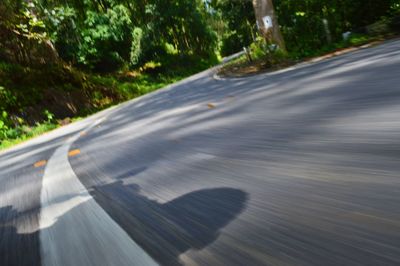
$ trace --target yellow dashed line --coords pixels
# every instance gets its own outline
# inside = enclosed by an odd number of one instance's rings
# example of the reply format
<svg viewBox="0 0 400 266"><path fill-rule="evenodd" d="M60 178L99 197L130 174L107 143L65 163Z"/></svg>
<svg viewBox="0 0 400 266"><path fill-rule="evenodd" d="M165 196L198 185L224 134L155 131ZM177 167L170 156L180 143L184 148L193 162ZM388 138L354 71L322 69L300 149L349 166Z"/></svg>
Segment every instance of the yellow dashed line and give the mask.
<svg viewBox="0 0 400 266"><path fill-rule="evenodd" d="M80 150L78 149L74 149L76 150L71 150L68 154L68 156L73 157L71 156L75 156L79 154L80 154Z"/></svg>
<svg viewBox="0 0 400 266"><path fill-rule="evenodd" d="M35 168L41 167L45 165L46 165L47 161L46 160L42 160L37 162L33 165Z"/></svg>

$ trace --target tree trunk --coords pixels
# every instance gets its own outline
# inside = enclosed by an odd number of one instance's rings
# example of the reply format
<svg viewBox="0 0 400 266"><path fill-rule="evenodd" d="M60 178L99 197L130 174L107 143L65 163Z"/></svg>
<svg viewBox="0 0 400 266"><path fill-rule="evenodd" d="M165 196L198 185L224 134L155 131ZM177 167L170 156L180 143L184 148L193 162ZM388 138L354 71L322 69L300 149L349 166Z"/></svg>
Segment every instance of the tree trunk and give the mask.
<svg viewBox="0 0 400 266"><path fill-rule="evenodd" d="M281 50L286 52L286 49L283 37L281 33L277 18L275 14L272 0L252 0L253 6L254 8L257 25L261 35L264 37L267 42L270 42L278 45ZM270 27L267 28L264 20L268 20Z"/></svg>

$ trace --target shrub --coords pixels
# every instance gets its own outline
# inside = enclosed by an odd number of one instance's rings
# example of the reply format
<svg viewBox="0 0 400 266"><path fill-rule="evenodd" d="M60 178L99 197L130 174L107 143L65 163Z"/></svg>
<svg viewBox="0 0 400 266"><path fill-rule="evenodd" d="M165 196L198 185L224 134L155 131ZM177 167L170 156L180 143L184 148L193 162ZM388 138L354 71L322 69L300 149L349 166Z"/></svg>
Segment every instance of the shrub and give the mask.
<svg viewBox="0 0 400 266"><path fill-rule="evenodd" d="M78 54L78 61L82 64L96 70L104 72L109 71L113 71L121 67L125 62L129 62L132 56L131 46L134 41L136 46L133 51L140 52L140 45L138 45L138 40L140 36L139 30L135 29L132 34L131 30L133 26L129 15L129 11L123 5L118 5L110 9L105 13L100 13L92 11L87 11L84 23L84 29L81 34L82 42ZM134 56L138 56L137 52Z"/></svg>
<svg viewBox="0 0 400 266"><path fill-rule="evenodd" d="M132 40L130 54L130 64L134 66L138 64L139 63L142 52L141 44L143 35L143 33L142 29L138 28L135 28L132 33Z"/></svg>

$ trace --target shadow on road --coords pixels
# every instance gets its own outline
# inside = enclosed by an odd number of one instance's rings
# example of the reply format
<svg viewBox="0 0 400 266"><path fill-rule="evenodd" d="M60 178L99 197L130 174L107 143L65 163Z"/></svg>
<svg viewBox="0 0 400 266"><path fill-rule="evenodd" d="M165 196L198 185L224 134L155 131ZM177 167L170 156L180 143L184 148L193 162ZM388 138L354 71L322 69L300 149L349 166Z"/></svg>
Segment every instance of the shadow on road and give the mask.
<svg viewBox="0 0 400 266"><path fill-rule="evenodd" d="M26 215L26 213L20 213L10 206L0 208L0 265L9 266L7 265L30 266L40 265L39 238L39 233L38 231L31 233L19 233L14 225L15 221L22 216Z"/></svg>
<svg viewBox="0 0 400 266"><path fill-rule="evenodd" d="M388 44L377 48L350 54L282 73L265 74L244 79L219 81L203 77L128 104L108 118L107 122L76 142L73 147L85 150L80 156L70 159L71 165L81 181L101 205L146 251L165 265L178 264L177 257L190 248L198 249L210 245L199 260L189 254L190 259L206 263L210 257L217 258L226 265L258 265L272 258L284 264L327 264L327 258L331 258L331 264L394 264L398 244L397 225L389 227L384 221L398 220L394 208L399 185L393 181L398 174L398 119L395 115L400 102L398 78L392 71L398 68L398 60L390 60L399 54L398 44ZM164 204L150 200L139 193L139 186L122 184L124 179L140 184L144 192L156 194L161 190L166 194L199 187L224 185L238 187L243 190L204 191L193 192ZM246 202L246 213L234 223L244 231L236 232L230 227L223 230L235 243L223 242L210 246L224 227L242 211ZM251 195L252 202L239 199L244 190ZM215 104L215 108L206 107L209 102ZM213 224L213 215L220 218ZM211 249L218 244L218 250Z"/></svg>
<svg viewBox="0 0 400 266"><path fill-rule="evenodd" d="M181 196L163 204L149 199L141 194L138 185L124 185L122 180L113 183L96 187L91 192L92 196L121 227L143 248L154 258L164 265L179 265L178 256L190 249L202 249L218 238L220 230L230 222L245 209L247 194L241 190L229 188L218 188L198 190Z"/></svg>
<svg viewBox="0 0 400 266"><path fill-rule="evenodd" d="M247 194L241 190L229 188L219 188L198 190L181 196L163 204L157 202L140 195L139 185L125 185L121 180L113 183L97 187L91 190L91 194L95 199L107 212L132 238L138 244L163 265L181 265L177 257L190 249L202 249L218 238L220 230L239 215L244 210L247 199ZM40 265L41 259L39 245L39 230L30 233L20 233L15 226L19 217L26 217L27 213L15 211L10 205L0 209L0 265ZM57 223L63 220L67 213L57 218Z"/></svg>

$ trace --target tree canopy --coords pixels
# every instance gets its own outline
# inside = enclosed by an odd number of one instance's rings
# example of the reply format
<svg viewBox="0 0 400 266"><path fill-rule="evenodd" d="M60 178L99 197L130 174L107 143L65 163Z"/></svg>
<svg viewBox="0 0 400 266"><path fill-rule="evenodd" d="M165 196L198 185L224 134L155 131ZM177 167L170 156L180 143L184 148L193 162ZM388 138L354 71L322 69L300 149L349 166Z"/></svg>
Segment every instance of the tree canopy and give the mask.
<svg viewBox="0 0 400 266"><path fill-rule="evenodd" d="M57 54L60 58L69 63L93 70L108 71L117 69L124 66L135 67L150 61L166 61L173 55L182 57L194 55L206 59L212 57L219 53L226 55L239 51L256 39L257 29L252 0L151 0L143 1L111 0L3 0L0 4L0 30L2 37L0 41L0 58L22 63L33 63L47 59L44 51L54 47L52 58ZM276 14L289 51L294 51L304 54L313 49L317 49L326 43L326 29L323 21L327 21L333 41L340 39L343 32L351 30L360 30L364 26L374 22L382 17L399 10L399 0L384 0L380 1L366 0L303 0L299 1L285 0L274 0Z"/></svg>

